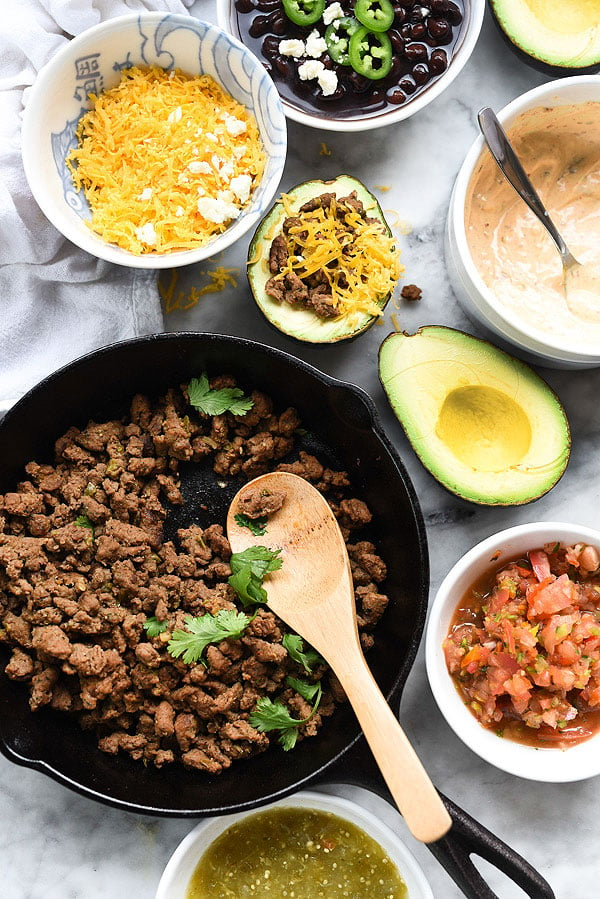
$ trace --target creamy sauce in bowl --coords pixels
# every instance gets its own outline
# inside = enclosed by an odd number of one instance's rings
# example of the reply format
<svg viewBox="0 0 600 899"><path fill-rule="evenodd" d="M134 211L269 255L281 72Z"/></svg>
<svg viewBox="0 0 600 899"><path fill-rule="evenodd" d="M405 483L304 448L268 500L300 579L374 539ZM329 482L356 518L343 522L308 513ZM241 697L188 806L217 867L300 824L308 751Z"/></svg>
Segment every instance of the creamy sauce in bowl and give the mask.
<svg viewBox="0 0 600 899"><path fill-rule="evenodd" d="M465 208L466 236L473 261L486 286L494 293L497 310L509 317L524 331L555 343L600 348L600 311L592 322L570 313L565 298L561 260L556 247L542 225L503 177L488 151L483 150L468 187ZM506 131L523 165L570 249L581 263L600 268L600 101L553 107L540 106L517 117Z"/></svg>

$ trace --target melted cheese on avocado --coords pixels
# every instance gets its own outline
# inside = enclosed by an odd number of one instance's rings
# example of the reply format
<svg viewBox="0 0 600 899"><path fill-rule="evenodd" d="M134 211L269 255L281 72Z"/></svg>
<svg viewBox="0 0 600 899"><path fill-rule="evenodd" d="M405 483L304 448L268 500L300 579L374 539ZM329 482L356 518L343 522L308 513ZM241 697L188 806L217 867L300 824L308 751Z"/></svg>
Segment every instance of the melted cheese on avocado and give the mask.
<svg viewBox="0 0 600 899"><path fill-rule="evenodd" d="M134 67L123 71L121 83L101 94L90 96L93 106L81 119L77 129L78 145L66 158L77 190L83 188L93 213L89 227L106 240L135 254L172 252L198 248L224 231L241 214L264 170L265 155L255 118L208 76L189 77L178 70L168 72L156 66L145 69Z"/></svg>

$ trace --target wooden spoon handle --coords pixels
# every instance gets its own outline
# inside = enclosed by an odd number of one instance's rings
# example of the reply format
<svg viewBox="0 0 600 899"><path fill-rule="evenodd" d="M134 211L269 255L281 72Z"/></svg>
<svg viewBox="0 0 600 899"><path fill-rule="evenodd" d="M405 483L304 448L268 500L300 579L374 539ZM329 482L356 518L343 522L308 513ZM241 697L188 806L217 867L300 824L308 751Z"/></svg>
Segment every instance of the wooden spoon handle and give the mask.
<svg viewBox="0 0 600 899"><path fill-rule="evenodd" d="M360 654L354 664L342 670L337 665L336 673L350 701L382 774L398 808L415 838L425 843L437 841L450 829L452 821L438 793L405 734L398 720L387 703L363 658Z"/></svg>

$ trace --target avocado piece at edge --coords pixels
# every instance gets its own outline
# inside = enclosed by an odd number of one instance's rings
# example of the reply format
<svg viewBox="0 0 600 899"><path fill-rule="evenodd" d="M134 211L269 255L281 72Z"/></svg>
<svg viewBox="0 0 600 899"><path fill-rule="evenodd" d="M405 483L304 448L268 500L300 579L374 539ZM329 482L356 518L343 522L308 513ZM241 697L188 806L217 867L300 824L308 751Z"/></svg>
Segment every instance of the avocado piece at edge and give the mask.
<svg viewBox="0 0 600 899"><path fill-rule="evenodd" d="M268 296L265 291L265 284L271 276L268 265L270 247L275 236L281 232L284 219L289 215L280 198L261 220L249 245L247 267L247 276L253 296L259 308L274 327L288 336L304 342L319 344L326 344L354 338L368 329L380 316L361 313L358 320L355 316L350 324L345 316L327 319L320 317L311 310L280 303ZM378 201L362 182L346 174L341 174L334 179L326 181L316 180L304 182L285 192L288 206L295 210L311 199L325 193L334 193L339 197L347 196L354 190L369 216L381 220L387 235L393 236ZM383 312L391 296L391 292L376 301Z"/></svg>
<svg viewBox="0 0 600 899"><path fill-rule="evenodd" d="M545 381L526 364L486 341L455 329L434 325L421 328L413 335L403 332L391 333L383 342L379 351L379 377L388 399L420 461L444 487L466 500L483 505L517 505L535 500L550 490L564 473L570 454L571 439L568 421L560 401Z"/></svg>
<svg viewBox="0 0 600 899"><path fill-rule="evenodd" d="M493 16L503 36L521 59L541 71L556 75L566 75L590 73L600 69L600 8L597 0L489 0Z"/></svg>

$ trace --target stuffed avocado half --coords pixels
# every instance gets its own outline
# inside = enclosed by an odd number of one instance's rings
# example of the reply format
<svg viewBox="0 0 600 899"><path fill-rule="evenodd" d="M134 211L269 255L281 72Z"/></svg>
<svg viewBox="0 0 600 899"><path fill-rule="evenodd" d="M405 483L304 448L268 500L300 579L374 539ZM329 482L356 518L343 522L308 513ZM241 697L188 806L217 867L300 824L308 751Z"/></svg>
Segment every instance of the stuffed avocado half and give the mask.
<svg viewBox="0 0 600 899"><path fill-rule="evenodd" d="M330 181L316 180L302 183L283 194L259 224L248 251L247 274L255 301L270 323L288 336L309 343L331 343L352 338L363 332L381 316L403 270L394 238L376 198L359 180L343 174Z"/></svg>
<svg viewBox="0 0 600 899"><path fill-rule="evenodd" d="M600 66L600 0L490 0L490 5L496 21L504 35L521 58L541 70L555 75L577 74L596 71Z"/></svg>
<svg viewBox="0 0 600 899"><path fill-rule="evenodd" d="M493 505L517 505L535 500L550 490L562 476L570 455L570 431L565 412L553 391L530 367L486 341L457 330L441 326L425 326L412 335L400 332L392 333L384 340L379 353L379 377L392 407L421 462L442 485L452 492L474 503Z"/></svg>

